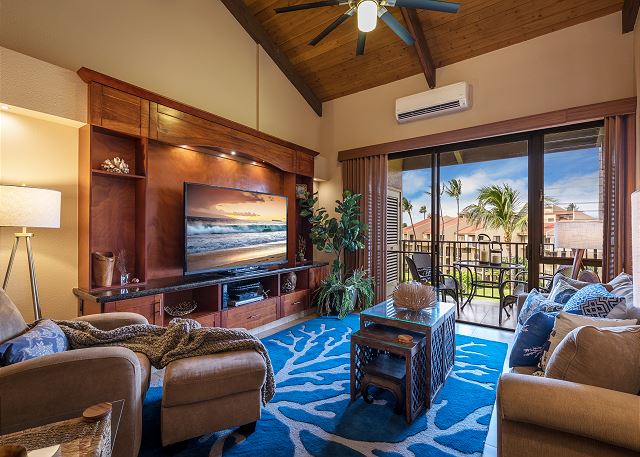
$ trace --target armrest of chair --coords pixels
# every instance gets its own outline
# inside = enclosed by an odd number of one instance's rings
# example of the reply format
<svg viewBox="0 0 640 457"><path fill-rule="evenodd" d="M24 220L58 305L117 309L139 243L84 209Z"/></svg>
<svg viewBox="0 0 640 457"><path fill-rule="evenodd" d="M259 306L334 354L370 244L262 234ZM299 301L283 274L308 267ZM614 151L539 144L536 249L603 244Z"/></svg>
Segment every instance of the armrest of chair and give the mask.
<svg viewBox="0 0 640 457"><path fill-rule="evenodd" d="M129 325L138 324L149 324L148 320L140 314L127 312L111 312L113 313L108 313L88 315L76 318L73 320L85 321L97 328L106 331Z"/></svg>
<svg viewBox="0 0 640 457"><path fill-rule="evenodd" d="M509 373L504 373L500 379L498 390L498 420L533 424L538 426L592 439L640 452L640 397L629 394L591 386L547 378Z"/></svg>
<svg viewBox="0 0 640 457"><path fill-rule="evenodd" d="M131 350L118 347L100 347L68 351L40 357L35 359L0 368L0 435L16 431L78 416L87 407L97 403L121 400L125 400L122 424L135 430L140 408L141 388L141 369L137 358Z"/></svg>

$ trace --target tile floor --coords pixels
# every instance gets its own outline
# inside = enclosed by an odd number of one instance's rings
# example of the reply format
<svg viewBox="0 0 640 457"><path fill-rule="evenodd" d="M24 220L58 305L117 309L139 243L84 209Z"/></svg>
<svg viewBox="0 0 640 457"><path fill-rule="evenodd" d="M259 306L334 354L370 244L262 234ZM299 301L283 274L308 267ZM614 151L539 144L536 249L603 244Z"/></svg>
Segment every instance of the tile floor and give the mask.
<svg viewBox="0 0 640 457"><path fill-rule="evenodd" d="M510 314L509 318L503 311L503 319L502 324L499 323L498 302L479 299L475 299L459 313L459 320L470 323L474 323L510 329L514 329L516 324L516 319L511 309L508 310Z"/></svg>
<svg viewBox="0 0 640 457"><path fill-rule="evenodd" d="M463 335L472 336L479 338L507 343L509 346L503 369L503 371L508 371L508 357L513 341L514 335L513 331L484 327L476 325L458 322L456 325L456 333ZM495 404L484 449L483 457L492 457L497 456L497 417ZM289 322L281 326L267 330L263 332L255 333L259 338L263 338L278 332L299 323L315 317L315 315L309 315L297 320Z"/></svg>

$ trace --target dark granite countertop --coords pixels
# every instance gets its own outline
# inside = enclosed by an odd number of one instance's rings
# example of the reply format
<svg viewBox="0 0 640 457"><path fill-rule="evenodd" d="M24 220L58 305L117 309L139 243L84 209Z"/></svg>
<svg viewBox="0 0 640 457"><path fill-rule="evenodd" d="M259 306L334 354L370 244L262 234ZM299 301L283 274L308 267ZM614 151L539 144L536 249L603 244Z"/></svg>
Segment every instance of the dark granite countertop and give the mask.
<svg viewBox="0 0 640 457"><path fill-rule="evenodd" d="M151 295L175 292L214 285L224 284L269 276L294 271L299 271L315 267L319 267L329 265L324 262L316 262L291 267L267 269L230 276L215 274L208 274L189 276L179 276L149 280L145 284L139 285L132 284L120 287L92 291L79 288L73 288L74 295L82 299L102 303L135 298Z"/></svg>

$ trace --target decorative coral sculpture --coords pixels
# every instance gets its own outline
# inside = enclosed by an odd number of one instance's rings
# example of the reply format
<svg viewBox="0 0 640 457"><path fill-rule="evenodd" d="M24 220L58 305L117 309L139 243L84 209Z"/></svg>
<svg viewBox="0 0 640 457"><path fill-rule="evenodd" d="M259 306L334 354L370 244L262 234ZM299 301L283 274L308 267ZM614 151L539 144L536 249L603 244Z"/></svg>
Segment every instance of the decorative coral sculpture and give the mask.
<svg viewBox="0 0 640 457"><path fill-rule="evenodd" d="M408 309L412 311L418 311L435 305L436 301L436 293L434 287L414 281L399 283L398 285L393 293L393 299L396 306Z"/></svg>
<svg viewBox="0 0 640 457"><path fill-rule="evenodd" d="M114 173L123 174L129 174L129 167L123 159L119 157L115 157L112 159L107 159L101 164L101 168L106 171Z"/></svg>

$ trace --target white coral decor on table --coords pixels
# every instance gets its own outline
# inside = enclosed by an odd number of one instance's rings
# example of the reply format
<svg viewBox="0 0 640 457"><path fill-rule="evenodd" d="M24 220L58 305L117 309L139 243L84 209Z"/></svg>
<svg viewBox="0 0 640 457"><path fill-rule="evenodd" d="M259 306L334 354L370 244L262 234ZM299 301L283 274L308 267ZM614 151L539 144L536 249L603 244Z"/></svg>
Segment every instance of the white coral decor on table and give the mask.
<svg viewBox="0 0 640 457"><path fill-rule="evenodd" d="M436 293L434 287L415 281L411 281L398 284L393 294L394 304L399 307L406 308L413 311L418 311L435 305L436 301Z"/></svg>

